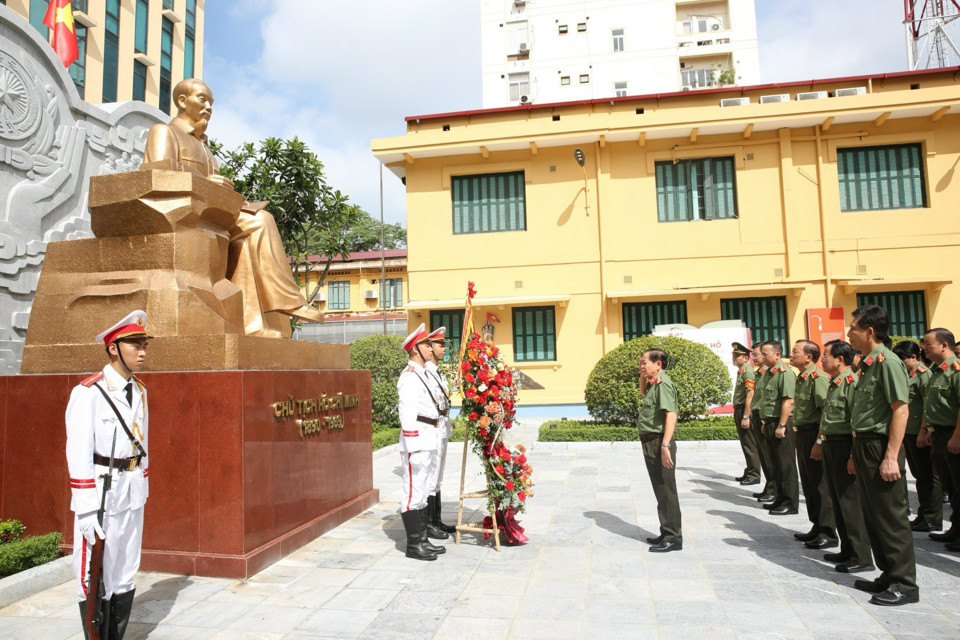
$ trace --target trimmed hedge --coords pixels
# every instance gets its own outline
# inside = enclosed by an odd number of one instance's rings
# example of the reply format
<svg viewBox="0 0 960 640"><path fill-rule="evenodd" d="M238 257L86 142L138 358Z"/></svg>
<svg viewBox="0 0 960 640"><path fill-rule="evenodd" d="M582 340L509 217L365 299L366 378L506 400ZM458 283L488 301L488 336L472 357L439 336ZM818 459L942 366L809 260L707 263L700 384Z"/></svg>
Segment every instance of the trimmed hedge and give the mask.
<svg viewBox="0 0 960 640"><path fill-rule="evenodd" d="M400 429L381 424L373 423L372 445L372 449L376 450L399 442ZM459 416L454 419L453 433L449 442L463 442L466 430L465 419Z"/></svg>
<svg viewBox="0 0 960 640"><path fill-rule="evenodd" d="M408 361L408 356L401 347L403 338L395 335L373 335L360 338L350 344L350 368L356 370L368 369L371 373L371 399L373 421L399 428L399 420L397 412L398 397L396 387L399 376Z"/></svg>
<svg viewBox="0 0 960 640"><path fill-rule="evenodd" d="M615 425L595 422L566 420L545 423L540 427L538 440L542 442L588 442L638 441L637 427L630 425ZM674 435L677 441L726 440L737 440L738 436L732 417L726 416L719 416L679 423Z"/></svg>
<svg viewBox="0 0 960 640"><path fill-rule="evenodd" d="M56 559L61 555L59 544L63 541L60 532L53 532L44 535L28 537L0 545L0 577L6 577L36 566L41 565Z"/></svg>

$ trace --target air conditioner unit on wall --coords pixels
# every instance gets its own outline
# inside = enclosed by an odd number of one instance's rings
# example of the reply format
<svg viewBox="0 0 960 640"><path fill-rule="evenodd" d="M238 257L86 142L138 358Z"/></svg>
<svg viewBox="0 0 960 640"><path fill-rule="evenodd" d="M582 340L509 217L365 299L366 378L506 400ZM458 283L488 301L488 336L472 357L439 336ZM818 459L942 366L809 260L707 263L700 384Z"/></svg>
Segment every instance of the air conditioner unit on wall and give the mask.
<svg viewBox="0 0 960 640"><path fill-rule="evenodd" d="M835 90L834 97L842 97L847 96L862 95L866 94L866 87L851 87L849 88L843 88Z"/></svg>
<svg viewBox="0 0 960 640"><path fill-rule="evenodd" d="M376 289L369 289L364 291L364 298L368 300L373 299L377 299L378 295Z"/></svg>
<svg viewBox="0 0 960 640"><path fill-rule="evenodd" d="M782 102L786 102L790 101L790 94L775 94L773 95L760 96L759 101L761 104Z"/></svg>
<svg viewBox="0 0 960 640"><path fill-rule="evenodd" d="M828 97L828 93L825 91L814 91L812 92L802 92L797 94L796 99L799 100L824 99Z"/></svg>
<svg viewBox="0 0 960 640"><path fill-rule="evenodd" d="M316 294L316 295L314 299L315 302L325 302L326 300L326 293L325 291L321 291Z"/></svg>
<svg viewBox="0 0 960 640"><path fill-rule="evenodd" d="M750 97L740 97L738 98L729 98L721 99L720 104L721 107L737 106L741 106L745 105L750 104Z"/></svg>
<svg viewBox="0 0 960 640"><path fill-rule="evenodd" d="M525 94L520 96L520 103L523 104L530 102L530 97Z"/></svg>

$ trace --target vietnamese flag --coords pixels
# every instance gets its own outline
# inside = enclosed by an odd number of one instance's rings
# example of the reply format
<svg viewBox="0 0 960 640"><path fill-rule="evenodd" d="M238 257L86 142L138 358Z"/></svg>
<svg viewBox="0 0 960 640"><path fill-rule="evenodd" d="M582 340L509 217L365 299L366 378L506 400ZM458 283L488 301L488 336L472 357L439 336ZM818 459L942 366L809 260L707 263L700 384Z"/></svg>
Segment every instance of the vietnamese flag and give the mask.
<svg viewBox="0 0 960 640"><path fill-rule="evenodd" d="M71 0L50 0L43 22L53 31L52 45L59 58L65 67L69 67L79 56Z"/></svg>

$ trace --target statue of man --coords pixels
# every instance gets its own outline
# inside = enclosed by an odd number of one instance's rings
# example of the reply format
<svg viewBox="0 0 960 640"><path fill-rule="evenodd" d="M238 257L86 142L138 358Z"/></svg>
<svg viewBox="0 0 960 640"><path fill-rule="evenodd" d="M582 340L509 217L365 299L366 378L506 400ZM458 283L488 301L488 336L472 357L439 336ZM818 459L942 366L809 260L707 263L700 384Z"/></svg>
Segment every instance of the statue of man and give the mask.
<svg viewBox="0 0 960 640"><path fill-rule="evenodd" d="M247 335L290 337L290 328L285 316L293 316L305 321L322 322L322 315L307 303L294 280L274 218L264 207L266 202L244 203L235 227L230 230L230 250L226 277L244 292L244 328ZM199 79L184 79L172 91L177 114L168 125L153 125L148 134L143 162L140 168L144 170L161 169L192 172L213 182L232 188L232 182L217 173L217 163L208 146L205 132L212 113L213 92Z"/></svg>

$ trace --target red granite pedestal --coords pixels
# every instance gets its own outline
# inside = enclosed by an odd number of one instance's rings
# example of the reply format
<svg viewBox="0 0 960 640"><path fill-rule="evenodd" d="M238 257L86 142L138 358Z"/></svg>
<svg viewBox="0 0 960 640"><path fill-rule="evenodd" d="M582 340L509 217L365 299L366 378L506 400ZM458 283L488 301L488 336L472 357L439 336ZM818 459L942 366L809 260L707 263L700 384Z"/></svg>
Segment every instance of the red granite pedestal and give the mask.
<svg viewBox="0 0 960 640"><path fill-rule="evenodd" d="M146 508L141 569L193 575L244 578L254 574L313 539L380 501L372 483L370 373L350 370L286 371L199 371L142 374L149 396L150 422L149 438L150 496ZM0 519L16 518L24 522L30 535L58 530L72 547L73 521L65 449L64 414L72 387L87 376L68 374L0 376ZM308 401L338 396L358 398L358 405L337 409L334 403ZM297 419L309 420L301 430ZM294 411L290 416L278 401Z"/></svg>

